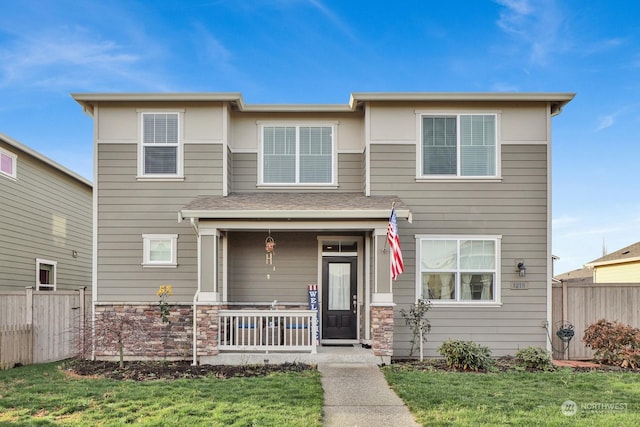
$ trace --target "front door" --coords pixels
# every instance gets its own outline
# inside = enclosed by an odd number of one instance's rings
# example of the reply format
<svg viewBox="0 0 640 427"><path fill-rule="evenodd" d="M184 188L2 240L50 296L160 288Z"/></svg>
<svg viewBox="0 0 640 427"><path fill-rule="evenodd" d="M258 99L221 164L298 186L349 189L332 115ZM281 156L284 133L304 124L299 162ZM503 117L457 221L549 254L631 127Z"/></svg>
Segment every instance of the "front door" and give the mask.
<svg viewBox="0 0 640 427"><path fill-rule="evenodd" d="M322 310L323 314L322 329L322 339L357 339L357 257L343 256L341 257L323 257L323 271Z"/></svg>

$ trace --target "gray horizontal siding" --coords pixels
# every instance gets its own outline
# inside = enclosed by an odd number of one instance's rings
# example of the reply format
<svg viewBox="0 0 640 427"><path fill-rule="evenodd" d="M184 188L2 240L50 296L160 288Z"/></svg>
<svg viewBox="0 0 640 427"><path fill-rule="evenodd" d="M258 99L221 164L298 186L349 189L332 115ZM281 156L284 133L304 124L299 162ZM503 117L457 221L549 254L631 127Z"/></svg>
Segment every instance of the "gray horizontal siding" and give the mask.
<svg viewBox="0 0 640 427"><path fill-rule="evenodd" d="M155 293L160 285L171 285L174 293L169 300L175 302L190 302L197 288L197 254L195 233L188 222L178 223L178 210L199 195L216 195L222 193L222 144L184 144L184 181L175 182L159 181L137 181L137 146L133 144L98 144L99 163L98 168L99 179L98 198L98 268L97 272L99 284L98 301L120 302L124 301L151 302L158 300ZM142 234L178 234L178 266L174 268L142 267L143 243Z"/></svg>
<svg viewBox="0 0 640 427"><path fill-rule="evenodd" d="M251 192L260 191L257 187L258 178L257 174L258 166L256 153L233 153L232 167L233 171L232 180L232 188L234 192ZM364 185L363 162L364 154L354 153L343 153L338 155L338 191L353 192L363 191ZM312 191L337 191L335 190L317 189Z"/></svg>
<svg viewBox="0 0 640 427"><path fill-rule="evenodd" d="M52 167L4 143L2 147L17 155L17 181L0 177L0 198L2 202L0 211L0 290L15 290L30 286L35 286L36 281L35 272L36 258L57 261L57 289L76 289L80 287L91 287L92 235L92 191L90 187L74 179ZM75 249L79 257L73 258L72 253Z"/></svg>
<svg viewBox="0 0 640 427"><path fill-rule="evenodd" d="M266 229L264 233L253 233L235 232L229 233L229 282L228 297L230 302L269 302L273 301L307 303L307 284L317 283L318 260L318 241L315 233L271 233L276 242L272 265L266 264L264 245L267 234Z"/></svg>
<svg viewBox="0 0 640 427"><path fill-rule="evenodd" d="M448 338L471 340L490 346L496 355L514 354L517 349L530 345L545 346L545 330L539 325L546 319L547 253L547 145L503 145L501 154L502 182L416 182L416 145L389 145L377 144L371 146L371 195L397 195L409 206L413 215L413 224L400 220L399 227L406 270L394 284L394 296L396 303L396 332L394 336L394 356L407 356L410 345L409 332L399 312L414 302L416 273L415 262L415 235L470 234L502 235L501 271L501 307L474 308L470 307L437 307L427 313L432 325L427 351L429 355L437 355L437 347ZM521 279L515 272L515 259L525 259L528 275ZM510 290L512 282L527 282L528 290Z"/></svg>

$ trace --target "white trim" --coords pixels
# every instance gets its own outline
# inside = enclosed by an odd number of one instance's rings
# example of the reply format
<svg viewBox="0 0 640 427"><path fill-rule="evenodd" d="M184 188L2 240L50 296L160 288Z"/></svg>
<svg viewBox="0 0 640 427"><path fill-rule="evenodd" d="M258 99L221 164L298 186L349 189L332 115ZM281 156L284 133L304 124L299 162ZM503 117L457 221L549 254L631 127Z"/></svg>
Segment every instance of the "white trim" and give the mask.
<svg viewBox="0 0 640 427"><path fill-rule="evenodd" d="M229 118L228 104L224 103L222 110L222 132L223 138L221 142L223 144L222 149L222 195L226 197L228 194L228 186L229 188L228 179L228 166L229 136L229 122L228 124Z"/></svg>
<svg viewBox="0 0 640 427"><path fill-rule="evenodd" d="M143 242L143 260L142 265L143 267L166 268L173 268L177 267L177 244L178 234L142 234ZM171 261L150 261L150 240L169 240L170 241Z"/></svg>
<svg viewBox="0 0 640 427"><path fill-rule="evenodd" d="M37 291L41 290L42 286L46 286L47 290L51 290L55 291L57 286L57 272L58 268L57 265L57 261L50 260L37 258L35 260L35 283ZM53 283L45 284L44 285L40 283L40 269L41 265L47 265L52 266L53 271L52 272L53 279Z"/></svg>
<svg viewBox="0 0 640 427"><path fill-rule="evenodd" d="M373 140L369 142L372 145L416 145L416 141L414 140Z"/></svg>
<svg viewBox="0 0 640 427"><path fill-rule="evenodd" d="M370 112L369 103L365 101L364 110L364 122L365 152L365 195L370 197L371 193L371 132L370 128L371 124L371 114Z"/></svg>
<svg viewBox="0 0 640 427"><path fill-rule="evenodd" d="M501 140L501 145L549 145L551 141L543 140L503 140L502 142Z"/></svg>
<svg viewBox="0 0 640 427"><path fill-rule="evenodd" d="M553 301L552 294L553 276L552 227L552 158L551 154L552 150L551 141L551 108L547 108L547 137L548 141L547 154L547 222L547 255L545 261L547 266L546 273L546 323L547 327L553 326ZM552 352L553 347L550 339L545 339L547 351ZM561 318L562 321L567 320Z"/></svg>
<svg viewBox="0 0 640 427"><path fill-rule="evenodd" d="M441 176L432 178L424 177L416 177L415 182L420 183L428 182L431 183L454 183L452 182L461 183L476 183L480 182L499 183L503 181L503 177L476 178L468 177L467 176L461 177L456 177L444 178Z"/></svg>
<svg viewBox="0 0 640 427"><path fill-rule="evenodd" d="M271 187L275 188L290 187L298 189L302 189L306 187L319 188L317 187L338 188L338 173L337 169L338 165L337 155L338 137L338 122L305 120L301 121L261 121L256 121L258 129L258 155L257 188L267 188ZM300 129L307 127L326 127L331 128L331 165L332 169L331 174L331 182L321 183L303 183L299 182L300 178ZM286 183L276 183L264 182L264 130L268 127L288 127L295 128L295 178L296 182Z"/></svg>
<svg viewBox="0 0 640 427"><path fill-rule="evenodd" d="M499 307L502 305L501 296L501 286L502 280L501 276L502 252L501 245L502 239L502 235L466 235L415 235L415 284L416 300L423 299L422 290L421 243L424 240L456 240L457 244L458 264L459 260L460 242L464 240L491 240L495 242L494 254L495 256L495 269L491 269L495 275L493 286L493 299L485 302L478 300L461 301L459 293L456 293L456 300L441 301L437 299L429 299L434 306L450 307L454 306L461 307L468 307L472 306L483 307ZM455 271L456 278L461 272L459 266L456 266ZM458 289L460 285L456 279L455 287Z"/></svg>
<svg viewBox="0 0 640 427"><path fill-rule="evenodd" d="M364 149L338 149L337 152L337 154L362 154L364 153Z"/></svg>
<svg viewBox="0 0 640 427"><path fill-rule="evenodd" d="M182 141L186 146L187 144L192 145L204 144L209 145L218 145L226 143L222 140L206 139L185 139Z"/></svg>
<svg viewBox="0 0 640 427"><path fill-rule="evenodd" d="M502 110L473 110L469 111L443 108L436 110L415 110L416 118L416 182L418 182L465 179L475 182L489 179L498 180L502 180L501 171L501 120ZM495 175L489 175L469 176L460 174L462 165L461 158L461 126L460 124L461 116L493 116L495 120ZM457 158L455 175L428 175L423 172L423 132L422 128L423 118L427 116L430 117L451 117L455 116L456 120L456 152Z"/></svg>
<svg viewBox="0 0 640 427"><path fill-rule="evenodd" d="M11 169L12 173L10 174L5 172L0 169L0 176L2 176L13 180L17 180L17 176L18 156L14 153L0 147L0 154L8 157L11 161Z"/></svg>

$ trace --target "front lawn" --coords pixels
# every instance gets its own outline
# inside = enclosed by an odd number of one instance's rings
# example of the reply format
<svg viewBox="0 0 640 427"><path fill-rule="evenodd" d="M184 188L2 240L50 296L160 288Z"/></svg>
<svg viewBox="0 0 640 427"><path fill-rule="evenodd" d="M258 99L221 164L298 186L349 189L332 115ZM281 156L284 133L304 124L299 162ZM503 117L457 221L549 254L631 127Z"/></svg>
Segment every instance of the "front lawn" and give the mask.
<svg viewBox="0 0 640 427"><path fill-rule="evenodd" d="M453 372L431 368L422 369L414 364L399 363L383 368L387 381L408 406L420 424L432 426L488 426L507 425L522 426L575 426L638 426L640 418L640 374L636 372L576 372L566 367L553 372L530 372L513 370L486 373L464 372Z"/></svg>
<svg viewBox="0 0 640 427"><path fill-rule="evenodd" d="M189 379L144 381L118 380L72 376L59 367L63 364L59 363L26 366L0 372L0 425L117 426L127 424L146 426L303 426L321 426L323 394L319 373L315 370L284 373L272 373L265 376L220 379L213 376Z"/></svg>

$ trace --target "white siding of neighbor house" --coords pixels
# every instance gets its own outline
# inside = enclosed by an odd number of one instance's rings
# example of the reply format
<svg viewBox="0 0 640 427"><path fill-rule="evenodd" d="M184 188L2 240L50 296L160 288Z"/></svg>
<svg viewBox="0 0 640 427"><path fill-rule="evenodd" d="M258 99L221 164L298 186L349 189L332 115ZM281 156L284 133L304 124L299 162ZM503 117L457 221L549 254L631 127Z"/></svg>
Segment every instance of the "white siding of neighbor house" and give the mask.
<svg viewBox="0 0 640 427"><path fill-rule="evenodd" d="M502 178L499 182L447 181L416 181L416 108L391 109L394 113L386 116L390 109L372 110L372 140L384 141L394 136L393 143L374 143L370 145L371 195L391 194L400 197L411 209L414 222L400 221L399 227L406 270L394 284L395 313L394 356L407 356L410 345L410 331L404 325L400 312L416 301L416 235L501 235L501 307L435 307L427 313L433 327L426 347L429 354L437 355L437 347L448 339L474 340L493 349L494 355L513 354L517 349L531 345L546 347L545 331L541 326L547 317L547 220L547 152L546 111L543 103L534 107L489 106L501 110L502 158ZM527 267L527 277L519 278L515 270L516 259L524 259ZM526 282L528 290L511 290L512 282ZM504 143L504 135L510 136L509 143ZM401 124L389 131L393 123ZM398 143L398 137L407 143Z"/></svg>
<svg viewBox="0 0 640 427"><path fill-rule="evenodd" d="M17 179L13 180L0 175L0 290L22 290L26 287L36 287L36 258L57 261L57 290L76 289L83 287L91 288L92 230L92 187L76 179L16 148L0 140L0 147L17 155ZM77 258L73 257L73 250L77 251Z"/></svg>

